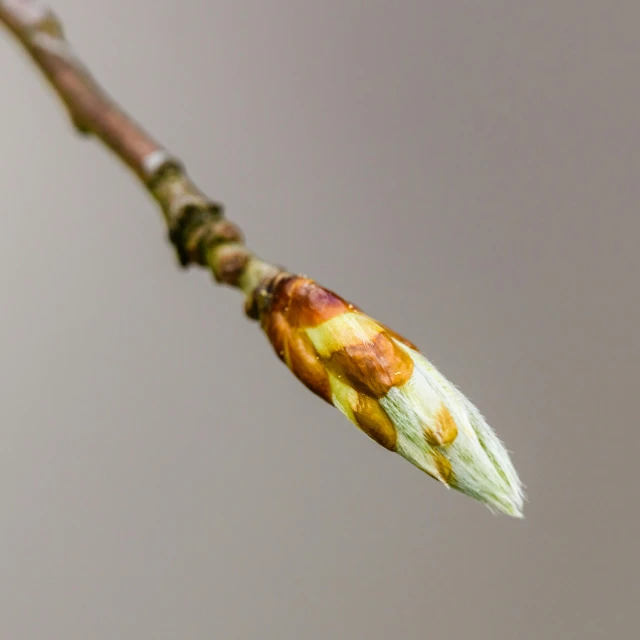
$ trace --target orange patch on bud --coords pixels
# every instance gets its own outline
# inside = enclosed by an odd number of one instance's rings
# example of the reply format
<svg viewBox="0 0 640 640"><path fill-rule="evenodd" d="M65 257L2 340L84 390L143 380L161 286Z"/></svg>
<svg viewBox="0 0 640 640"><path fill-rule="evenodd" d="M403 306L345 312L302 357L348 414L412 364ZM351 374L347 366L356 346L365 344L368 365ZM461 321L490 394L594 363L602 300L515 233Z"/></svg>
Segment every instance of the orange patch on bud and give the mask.
<svg viewBox="0 0 640 640"><path fill-rule="evenodd" d="M451 462L439 451L434 451L432 455L436 467L439 474L440 475L435 478L448 485L449 485L453 475Z"/></svg>
<svg viewBox="0 0 640 640"><path fill-rule="evenodd" d="M377 400L365 395L359 394L356 404L352 409L355 421L360 428L371 438L384 447L392 451L396 450L397 436L396 429L388 416Z"/></svg>
<svg viewBox="0 0 640 640"><path fill-rule="evenodd" d="M443 404L440 408L435 417L436 429L425 426L424 431L426 442L432 446L441 446L451 444L456 438L458 433L458 429L454 419L447 407Z"/></svg>

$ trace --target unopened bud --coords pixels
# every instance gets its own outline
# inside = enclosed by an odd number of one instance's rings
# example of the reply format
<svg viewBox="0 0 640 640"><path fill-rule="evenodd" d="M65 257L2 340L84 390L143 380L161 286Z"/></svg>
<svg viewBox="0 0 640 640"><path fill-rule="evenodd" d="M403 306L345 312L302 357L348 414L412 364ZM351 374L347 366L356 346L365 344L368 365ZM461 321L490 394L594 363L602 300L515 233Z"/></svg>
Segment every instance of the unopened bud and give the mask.
<svg viewBox="0 0 640 640"><path fill-rule="evenodd" d="M476 407L421 354L415 346L337 295L302 276L281 275L272 282L261 305L260 322L278 355L298 378L313 392L337 408L370 437L386 448L396 452L440 482L486 504L491 509L521 518L524 497L521 483L506 451Z"/></svg>

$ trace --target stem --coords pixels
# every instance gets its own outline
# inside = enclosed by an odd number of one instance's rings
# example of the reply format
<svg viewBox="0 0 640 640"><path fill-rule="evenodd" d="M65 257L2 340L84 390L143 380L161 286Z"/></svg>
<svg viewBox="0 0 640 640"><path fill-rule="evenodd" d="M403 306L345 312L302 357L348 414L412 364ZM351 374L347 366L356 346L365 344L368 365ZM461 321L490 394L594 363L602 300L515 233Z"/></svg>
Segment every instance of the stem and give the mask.
<svg viewBox="0 0 640 640"><path fill-rule="evenodd" d="M95 80L73 50L66 38L60 20L50 9L37 0L0 0L0 19L17 38L51 85L67 109L72 122L80 133L94 135L131 169L160 206L169 230L169 238L174 245L181 265L198 264L209 268L217 281L240 289L246 294L246 311L252 317L256 317L255 294L260 284L265 284L284 270L260 259L244 245L242 233L237 226L224 218L222 205L210 199L189 178L182 163L157 142L113 101Z"/></svg>

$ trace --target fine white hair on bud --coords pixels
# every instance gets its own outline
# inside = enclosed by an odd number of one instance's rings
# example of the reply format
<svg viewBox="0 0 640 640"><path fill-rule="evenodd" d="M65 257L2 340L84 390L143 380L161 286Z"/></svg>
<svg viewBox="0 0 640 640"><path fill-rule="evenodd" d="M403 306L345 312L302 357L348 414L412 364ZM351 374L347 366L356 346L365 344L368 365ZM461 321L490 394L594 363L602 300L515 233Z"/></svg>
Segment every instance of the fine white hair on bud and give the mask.
<svg viewBox="0 0 640 640"><path fill-rule="evenodd" d="M404 386L393 388L380 402L395 425L398 433L397 451L411 462L445 484L487 505L490 509L516 517L522 517L524 493L522 484L504 447L474 404L450 382L420 353L398 342L398 346L408 353L415 365L411 379ZM426 443L422 432L429 413L433 413L434 404L444 413L448 413L457 427L457 433L451 442L441 444L431 441Z"/></svg>

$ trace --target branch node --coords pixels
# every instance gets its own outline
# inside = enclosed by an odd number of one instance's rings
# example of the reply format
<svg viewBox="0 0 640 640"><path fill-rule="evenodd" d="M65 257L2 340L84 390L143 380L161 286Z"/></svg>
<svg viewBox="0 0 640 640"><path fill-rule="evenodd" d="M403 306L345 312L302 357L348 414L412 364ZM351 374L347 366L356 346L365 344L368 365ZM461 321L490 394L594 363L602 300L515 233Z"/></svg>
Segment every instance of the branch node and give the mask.
<svg viewBox="0 0 640 640"><path fill-rule="evenodd" d="M92 134L91 128L83 124L83 122L72 114L70 116L73 126L78 134L82 136L88 136Z"/></svg>
<svg viewBox="0 0 640 640"><path fill-rule="evenodd" d="M272 274L265 276L246 298L244 310L246 315L253 320L259 320L263 314L270 309L273 299L273 293L278 282L283 278L291 276L284 268L277 268Z"/></svg>
<svg viewBox="0 0 640 640"><path fill-rule="evenodd" d="M212 234L206 229L217 223L223 215L223 206L211 200L192 183L179 161L171 157L165 151L155 151L145 158L145 169L148 188L161 206L169 229L169 238L176 250L180 264L186 266L192 263L206 264L205 254L207 242Z"/></svg>
<svg viewBox="0 0 640 640"><path fill-rule="evenodd" d="M232 286L238 286L250 258L249 252L245 246L235 243L226 243L221 246L213 249L216 255L213 261L213 273L215 280L219 283L223 283Z"/></svg>

